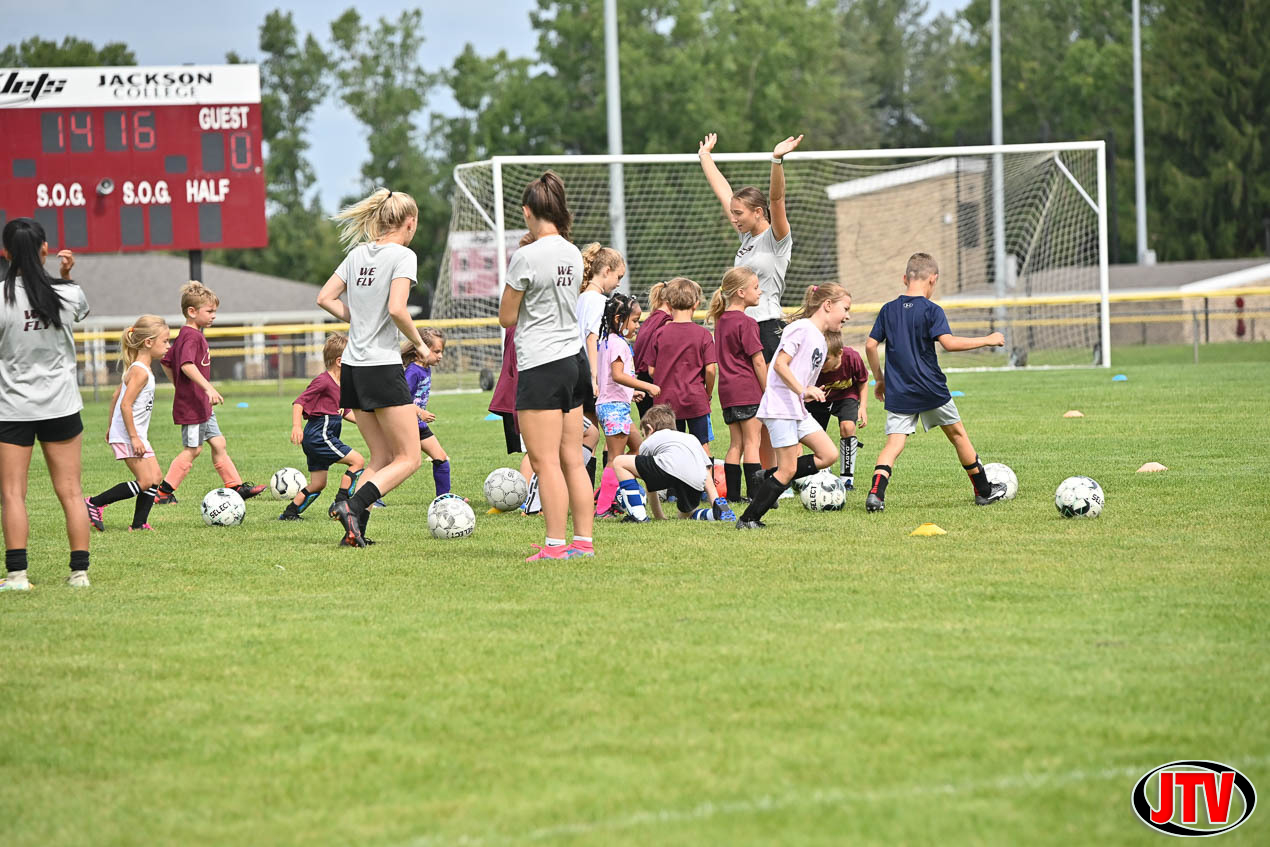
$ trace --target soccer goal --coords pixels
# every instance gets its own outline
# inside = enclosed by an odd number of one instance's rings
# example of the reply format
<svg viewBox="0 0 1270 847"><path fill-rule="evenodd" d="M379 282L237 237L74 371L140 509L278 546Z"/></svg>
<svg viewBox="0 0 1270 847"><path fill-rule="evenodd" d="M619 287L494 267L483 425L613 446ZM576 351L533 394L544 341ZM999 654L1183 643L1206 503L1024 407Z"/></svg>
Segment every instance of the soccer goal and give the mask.
<svg viewBox="0 0 1270 847"><path fill-rule="evenodd" d="M900 293L907 256L920 250L932 254L941 268L934 299L946 309L954 334L979 335L1000 329L1008 339L1005 347L943 356L945 367L968 368L1110 366L1107 258L1105 147L1100 142L861 151L798 151L786 157L787 211L795 241L783 302L789 308L800 303L807 285L838 281L853 294L852 322L845 327L848 344L863 344L879 306ZM652 283L681 275L697 280L709 296L733 262L738 238L707 184L695 154L501 157L456 166L451 224L431 316L464 324L472 354L496 370L499 347L495 317L507 263L524 231L520 194L529 181L549 168L562 176L574 218L572 240L580 246L593 240L620 248L627 259L629 290L643 299ZM750 184L768 191L770 153L714 155L716 162L735 190ZM614 202L610 188L620 180L624 199Z"/></svg>

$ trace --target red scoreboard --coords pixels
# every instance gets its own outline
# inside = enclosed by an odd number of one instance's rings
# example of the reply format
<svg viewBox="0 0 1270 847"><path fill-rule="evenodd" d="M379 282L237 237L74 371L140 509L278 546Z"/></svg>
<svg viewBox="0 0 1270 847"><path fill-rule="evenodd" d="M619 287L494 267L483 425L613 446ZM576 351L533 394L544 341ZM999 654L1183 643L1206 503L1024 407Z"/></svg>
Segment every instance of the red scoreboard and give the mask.
<svg viewBox="0 0 1270 847"><path fill-rule="evenodd" d="M32 217L44 226L52 250L66 248L88 252L264 247L267 243L265 208L266 192L262 162L259 70L256 65L190 66L163 67L86 67L0 70L0 225L17 217Z"/></svg>

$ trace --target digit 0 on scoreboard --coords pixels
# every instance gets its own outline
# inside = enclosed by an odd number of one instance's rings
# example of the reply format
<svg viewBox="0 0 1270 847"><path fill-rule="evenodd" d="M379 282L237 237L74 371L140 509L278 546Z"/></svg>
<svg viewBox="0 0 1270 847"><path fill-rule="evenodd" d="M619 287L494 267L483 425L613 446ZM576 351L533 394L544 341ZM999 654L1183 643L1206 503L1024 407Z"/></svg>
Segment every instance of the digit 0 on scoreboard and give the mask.
<svg viewBox="0 0 1270 847"><path fill-rule="evenodd" d="M51 249L72 248L86 253L161 249L251 248L266 246L265 185L262 163L259 71L256 65L0 69L0 225L18 217L33 217L44 225Z"/></svg>

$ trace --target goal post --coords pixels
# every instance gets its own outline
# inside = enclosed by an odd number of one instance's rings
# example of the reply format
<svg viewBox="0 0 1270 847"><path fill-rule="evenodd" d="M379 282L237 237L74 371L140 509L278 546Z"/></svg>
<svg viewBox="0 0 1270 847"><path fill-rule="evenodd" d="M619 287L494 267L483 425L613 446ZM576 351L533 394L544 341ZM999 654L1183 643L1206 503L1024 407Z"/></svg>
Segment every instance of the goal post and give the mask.
<svg viewBox="0 0 1270 847"><path fill-rule="evenodd" d="M879 150L797 151L785 157L786 206L794 241L782 305L796 308L808 286L831 281L842 283L853 295L852 321L844 328L848 345L862 345L879 306L899 294L906 259L916 251L931 253L941 267L934 299L944 307L956 335L980 335L999 330L1008 338L1006 348L940 355L946 368L995 369L1110 365L1105 144L1094 142ZM622 163L628 278L631 292L645 302L651 284L680 275L698 281L708 298L733 262L739 240L702 174L697 155L689 154L502 156L456 166L451 225L433 303L433 318L474 321L465 339L471 361L496 370L500 346L495 317L509 259L525 230L519 204L524 185L549 168L562 176L574 219L571 239L578 244L611 242L610 164ZM712 157L734 189L752 185L768 192L770 153L719 153ZM999 268L993 233L993 169L999 161L1002 172L1006 266Z"/></svg>

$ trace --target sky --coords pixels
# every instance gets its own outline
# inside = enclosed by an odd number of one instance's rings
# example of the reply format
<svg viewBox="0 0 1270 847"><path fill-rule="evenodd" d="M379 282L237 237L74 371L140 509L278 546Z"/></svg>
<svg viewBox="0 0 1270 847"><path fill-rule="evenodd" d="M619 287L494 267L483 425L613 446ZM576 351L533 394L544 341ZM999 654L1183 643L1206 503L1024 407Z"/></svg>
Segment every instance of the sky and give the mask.
<svg viewBox="0 0 1270 847"><path fill-rule="evenodd" d="M195 6L191 12L181 11L170 2L120 2L116 0L45 0L38 4L39 14L6 17L2 44L15 43L34 36L57 41L70 34L100 46L111 41L124 41L141 65L220 64L231 50L249 61L259 58L258 30L272 3L226 0ZM406 7L423 10L423 67L431 72L448 66L469 42L480 55L490 55L505 48L511 56L532 56L537 40L528 17L537 0L399 0L390 3L383 0L306 0L292 10L299 32L313 34L323 43L329 41L329 23L353 5L366 22L383 17L396 18ZM343 107L331 98L316 111L311 125L309 157L315 168L322 207L332 210L343 197L359 191L358 171L367 154L360 127ZM439 90L423 111L451 113L458 107ZM931 12L948 12L964 7L968 0L928 0Z"/></svg>

